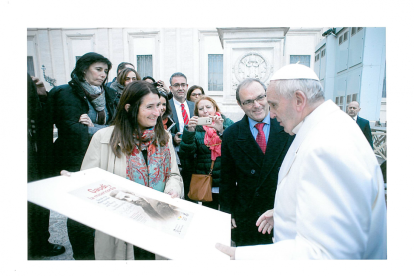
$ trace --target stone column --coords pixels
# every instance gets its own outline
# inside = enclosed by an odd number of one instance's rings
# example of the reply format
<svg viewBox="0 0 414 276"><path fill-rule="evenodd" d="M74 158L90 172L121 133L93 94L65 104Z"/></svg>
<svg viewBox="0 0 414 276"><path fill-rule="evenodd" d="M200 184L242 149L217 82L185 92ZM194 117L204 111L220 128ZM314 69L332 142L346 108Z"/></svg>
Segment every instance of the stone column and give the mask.
<svg viewBox="0 0 414 276"><path fill-rule="evenodd" d="M224 73L223 79L224 83L223 100L223 106L231 119L238 120L244 115L237 103L235 94L238 84L246 78L256 78L268 85L269 79L273 73L283 65L284 45L286 34L289 28L281 27L273 28L217 28L224 53L223 69Z"/></svg>

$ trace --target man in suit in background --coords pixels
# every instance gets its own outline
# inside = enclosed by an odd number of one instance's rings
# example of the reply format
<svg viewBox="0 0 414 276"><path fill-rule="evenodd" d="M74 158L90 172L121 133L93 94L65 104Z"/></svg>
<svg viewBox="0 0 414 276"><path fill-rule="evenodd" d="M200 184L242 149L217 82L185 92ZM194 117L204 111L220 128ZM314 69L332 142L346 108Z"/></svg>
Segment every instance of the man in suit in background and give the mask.
<svg viewBox="0 0 414 276"><path fill-rule="evenodd" d="M358 102L354 101L348 105L347 110L347 114L356 121L356 122L361 129L367 140L372 148L373 148L373 144L371 131L369 121L358 116L357 115L361 109Z"/></svg>
<svg viewBox="0 0 414 276"><path fill-rule="evenodd" d="M175 123L175 126L171 128L171 132L176 153L177 153L177 161L183 178L185 199L190 200L188 197L189 186L191 180L192 166L195 164L184 164L180 161L179 154L179 146L181 142L181 136L183 132L184 126L188 124L189 119L194 116L194 103L186 100L187 92L188 88L187 79L185 75L180 72L175 72L170 78L170 90L173 94L173 98L168 101L170 105L172 110L172 116Z"/></svg>
<svg viewBox="0 0 414 276"><path fill-rule="evenodd" d="M249 78L240 83L236 91L236 97L238 104L246 114L242 119L226 129L223 135L222 150L222 162L220 192L220 210L232 214L232 240L239 246L266 244L272 244L272 234L265 234L259 233L256 224L257 220L263 212L273 207L278 179L278 172L287 151L294 138L285 132L276 120L270 118L269 107L266 97L266 86L257 79Z"/></svg>

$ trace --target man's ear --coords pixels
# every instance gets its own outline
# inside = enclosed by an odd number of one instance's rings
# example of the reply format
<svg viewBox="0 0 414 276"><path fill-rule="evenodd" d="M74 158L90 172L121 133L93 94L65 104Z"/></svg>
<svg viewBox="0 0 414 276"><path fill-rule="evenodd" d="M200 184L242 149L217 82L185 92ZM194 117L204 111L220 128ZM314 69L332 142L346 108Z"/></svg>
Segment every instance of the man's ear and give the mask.
<svg viewBox="0 0 414 276"><path fill-rule="evenodd" d="M297 111L302 111L304 108L307 102L307 99L305 93L300 90L298 90L294 92L295 108L296 106Z"/></svg>
<svg viewBox="0 0 414 276"><path fill-rule="evenodd" d="M126 104L125 107L124 107L127 112L129 111L130 105L131 104Z"/></svg>

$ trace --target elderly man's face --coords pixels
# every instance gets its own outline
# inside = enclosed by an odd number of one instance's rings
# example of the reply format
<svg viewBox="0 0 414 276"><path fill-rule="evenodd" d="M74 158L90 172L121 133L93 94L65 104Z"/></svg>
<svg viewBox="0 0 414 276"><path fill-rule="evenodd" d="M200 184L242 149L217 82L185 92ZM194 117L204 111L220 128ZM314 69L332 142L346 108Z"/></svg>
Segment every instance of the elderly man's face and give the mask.
<svg viewBox="0 0 414 276"><path fill-rule="evenodd" d="M294 108L295 104L294 98L288 99L284 97L279 94L276 88L275 81L271 81L268 87L267 92L267 98L270 108L270 114L271 118L276 118L277 120L284 129L285 132L291 135L295 135L292 131L300 122L299 116Z"/></svg>
<svg viewBox="0 0 414 276"><path fill-rule="evenodd" d="M354 117L359 113L360 109L358 102L354 101L350 103L347 108L347 114L351 116L352 117Z"/></svg>

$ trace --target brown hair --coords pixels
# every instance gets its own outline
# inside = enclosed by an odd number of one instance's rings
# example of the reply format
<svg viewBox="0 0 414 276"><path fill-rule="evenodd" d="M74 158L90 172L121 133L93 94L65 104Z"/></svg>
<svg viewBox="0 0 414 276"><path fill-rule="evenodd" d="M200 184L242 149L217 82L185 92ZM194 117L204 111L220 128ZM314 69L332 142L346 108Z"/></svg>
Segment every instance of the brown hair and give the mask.
<svg viewBox="0 0 414 276"><path fill-rule="evenodd" d="M205 93L202 87L200 86L195 85L191 86L188 90L187 95L187 100L190 101L191 101L190 98L191 95L194 90L199 89L201 91L202 95L205 95Z"/></svg>
<svg viewBox="0 0 414 276"><path fill-rule="evenodd" d="M207 100L211 102L216 109L216 112L222 113L221 112L217 104L214 99L208 96L203 95L203 96L200 97L195 103L194 114L195 116L199 116L198 109L198 103L202 100Z"/></svg>
<svg viewBox="0 0 414 276"><path fill-rule="evenodd" d="M115 155L120 158L122 152L125 154L130 155L135 147L135 137L139 142L139 148L141 145L141 140L142 132L141 132L138 120L139 108L142 103L144 97L149 94L152 93L160 96L156 88L151 84L142 80L129 83L125 88L120 99L113 124L115 126L110 141L111 147ZM154 146L158 143L161 147L167 145L169 137L163 126L161 117L160 115L154 128L155 134ZM125 106L127 104L131 104L127 112Z"/></svg>
<svg viewBox="0 0 414 276"><path fill-rule="evenodd" d="M134 72L137 80L141 80L141 78L138 73L134 69L127 67L126 68L119 72L117 76L117 82L122 85L124 86L125 85L125 81L127 76L130 72Z"/></svg>

